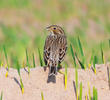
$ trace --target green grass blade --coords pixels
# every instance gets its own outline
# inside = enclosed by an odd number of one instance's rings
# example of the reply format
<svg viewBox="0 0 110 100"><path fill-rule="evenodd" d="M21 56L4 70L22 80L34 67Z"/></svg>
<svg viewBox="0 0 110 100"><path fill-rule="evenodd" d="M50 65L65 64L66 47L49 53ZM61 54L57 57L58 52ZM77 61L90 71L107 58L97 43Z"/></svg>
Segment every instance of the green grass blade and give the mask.
<svg viewBox="0 0 110 100"><path fill-rule="evenodd" d="M0 59L0 68L2 63Z"/></svg>
<svg viewBox="0 0 110 100"><path fill-rule="evenodd" d="M35 69L36 64L35 66L35 61L34 52L33 55L33 66Z"/></svg>
<svg viewBox="0 0 110 100"><path fill-rule="evenodd" d="M29 68L29 63L28 52L26 48L26 50L26 64Z"/></svg>
<svg viewBox="0 0 110 100"><path fill-rule="evenodd" d="M82 100L82 81L80 84L80 91L79 100Z"/></svg>
<svg viewBox="0 0 110 100"><path fill-rule="evenodd" d="M79 59L76 53L75 54L75 55L82 69L85 69L84 65Z"/></svg>
<svg viewBox="0 0 110 100"><path fill-rule="evenodd" d="M3 62L1 60L0 67L3 67Z"/></svg>
<svg viewBox="0 0 110 100"><path fill-rule="evenodd" d="M70 48L72 56L74 63L74 64L76 68L76 63L75 56L71 43L70 46Z"/></svg>
<svg viewBox="0 0 110 100"><path fill-rule="evenodd" d="M2 67L2 62L0 58L0 67Z"/></svg>
<svg viewBox="0 0 110 100"><path fill-rule="evenodd" d="M94 51L92 51L91 58L90 57L90 62L88 63L92 64L94 57Z"/></svg>
<svg viewBox="0 0 110 100"><path fill-rule="evenodd" d="M93 87L93 100L95 100L95 87Z"/></svg>
<svg viewBox="0 0 110 100"><path fill-rule="evenodd" d="M95 64L97 63L97 56L94 56L93 63L93 68L96 75L96 68Z"/></svg>
<svg viewBox="0 0 110 100"><path fill-rule="evenodd" d="M19 76L20 76L20 70L21 66L20 65L17 57L15 56L13 56L12 59L13 63L13 67L16 68L17 71Z"/></svg>
<svg viewBox="0 0 110 100"><path fill-rule="evenodd" d="M97 95L97 90L94 86L93 89L93 100L98 100L98 95L97 97L98 93Z"/></svg>
<svg viewBox="0 0 110 100"><path fill-rule="evenodd" d="M20 85L22 93L23 95L24 91L24 87L21 76L20 71L21 66L20 65L17 57L13 57L14 64L16 69L17 69L18 74L20 78Z"/></svg>
<svg viewBox="0 0 110 100"><path fill-rule="evenodd" d="M75 68L75 80L76 92L77 100L78 100L78 75L77 68Z"/></svg>
<svg viewBox="0 0 110 100"><path fill-rule="evenodd" d="M1 47L0 49L0 68L2 63L1 58Z"/></svg>
<svg viewBox="0 0 110 100"><path fill-rule="evenodd" d="M5 46L3 46L3 49L5 56L6 61L8 61L7 54Z"/></svg>
<svg viewBox="0 0 110 100"><path fill-rule="evenodd" d="M20 68L21 68L17 58L15 59L16 61L16 68L19 76L21 76L20 73Z"/></svg>
<svg viewBox="0 0 110 100"><path fill-rule="evenodd" d="M79 50L80 52L82 57L84 57L84 55L81 43L79 38L78 36L78 40Z"/></svg>
<svg viewBox="0 0 110 100"><path fill-rule="evenodd" d="M89 63L89 70L90 68L94 58L94 51L92 51L91 57Z"/></svg>
<svg viewBox="0 0 110 100"><path fill-rule="evenodd" d="M78 42L79 50L81 55L82 61L81 61L84 67L85 70L86 68L86 62L83 50L82 45L78 36Z"/></svg>
<svg viewBox="0 0 110 100"><path fill-rule="evenodd" d="M41 96L42 100L44 100L44 96L42 91L41 93Z"/></svg>
<svg viewBox="0 0 110 100"><path fill-rule="evenodd" d="M85 99L86 100L88 100L87 92L86 90Z"/></svg>
<svg viewBox="0 0 110 100"><path fill-rule="evenodd" d="M109 40L109 49L110 47L110 38Z"/></svg>
<svg viewBox="0 0 110 100"><path fill-rule="evenodd" d="M24 87L21 76L20 77L20 83L22 94L24 93Z"/></svg>
<svg viewBox="0 0 110 100"><path fill-rule="evenodd" d="M29 61L28 52L26 48L26 64L28 67L28 74L30 74L30 66Z"/></svg>
<svg viewBox="0 0 110 100"><path fill-rule="evenodd" d="M90 85L88 81L88 88L89 96L89 100L91 100L91 96Z"/></svg>
<svg viewBox="0 0 110 100"><path fill-rule="evenodd" d="M43 66L43 62L41 56L41 54L39 48L38 49L39 58L40 62L40 66Z"/></svg>
<svg viewBox="0 0 110 100"><path fill-rule="evenodd" d="M22 63L23 68L25 68L26 67L24 59Z"/></svg>
<svg viewBox="0 0 110 100"><path fill-rule="evenodd" d="M5 58L8 68L9 71L9 66L8 61L7 52L5 46L3 46L3 50L5 55Z"/></svg>
<svg viewBox="0 0 110 100"><path fill-rule="evenodd" d="M65 91L67 88L67 65L65 65Z"/></svg>
<svg viewBox="0 0 110 100"><path fill-rule="evenodd" d="M102 62L104 65L104 55L102 47L102 43L100 47L101 49L101 56Z"/></svg>
<svg viewBox="0 0 110 100"><path fill-rule="evenodd" d="M3 92L1 92L0 100L4 99L3 98Z"/></svg>
<svg viewBox="0 0 110 100"><path fill-rule="evenodd" d="M75 68L75 78L76 90L78 90L78 75L77 68Z"/></svg>
<svg viewBox="0 0 110 100"><path fill-rule="evenodd" d="M95 96L96 100L98 100L98 96L97 89L94 91L96 91Z"/></svg>

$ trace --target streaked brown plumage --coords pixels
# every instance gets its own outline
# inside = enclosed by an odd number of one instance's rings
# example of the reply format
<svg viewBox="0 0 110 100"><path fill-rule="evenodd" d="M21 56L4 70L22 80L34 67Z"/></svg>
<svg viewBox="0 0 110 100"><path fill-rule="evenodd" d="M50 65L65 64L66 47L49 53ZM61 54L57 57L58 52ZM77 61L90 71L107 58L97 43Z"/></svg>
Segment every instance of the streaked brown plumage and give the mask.
<svg viewBox="0 0 110 100"><path fill-rule="evenodd" d="M44 58L45 64L49 66L49 76L52 75L53 75L57 74L57 68L58 64L59 64L63 61L67 48L67 42L66 37L64 33L64 31L60 26L54 25L52 25L46 28L50 33L47 37L45 42L44 49Z"/></svg>

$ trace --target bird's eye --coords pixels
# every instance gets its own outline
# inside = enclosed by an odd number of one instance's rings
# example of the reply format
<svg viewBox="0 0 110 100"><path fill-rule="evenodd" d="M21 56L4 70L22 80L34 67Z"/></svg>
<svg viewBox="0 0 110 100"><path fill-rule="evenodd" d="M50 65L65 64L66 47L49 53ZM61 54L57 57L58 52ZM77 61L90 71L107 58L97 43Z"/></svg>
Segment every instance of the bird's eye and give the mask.
<svg viewBox="0 0 110 100"><path fill-rule="evenodd" d="M56 30L56 28L53 29Z"/></svg>

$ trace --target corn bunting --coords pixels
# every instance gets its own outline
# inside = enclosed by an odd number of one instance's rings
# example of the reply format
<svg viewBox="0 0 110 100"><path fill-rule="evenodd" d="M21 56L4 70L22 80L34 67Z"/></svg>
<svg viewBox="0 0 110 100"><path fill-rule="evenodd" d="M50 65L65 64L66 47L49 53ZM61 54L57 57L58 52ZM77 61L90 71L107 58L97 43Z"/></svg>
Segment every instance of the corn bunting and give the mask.
<svg viewBox="0 0 110 100"><path fill-rule="evenodd" d="M67 41L66 37L64 33L64 31L60 26L54 25L52 25L46 28L50 33L47 37L45 42L44 49L44 61L47 66L48 64L49 70L49 76L54 75L58 74L57 73L57 68L60 63L64 60L64 57L66 53L67 49Z"/></svg>

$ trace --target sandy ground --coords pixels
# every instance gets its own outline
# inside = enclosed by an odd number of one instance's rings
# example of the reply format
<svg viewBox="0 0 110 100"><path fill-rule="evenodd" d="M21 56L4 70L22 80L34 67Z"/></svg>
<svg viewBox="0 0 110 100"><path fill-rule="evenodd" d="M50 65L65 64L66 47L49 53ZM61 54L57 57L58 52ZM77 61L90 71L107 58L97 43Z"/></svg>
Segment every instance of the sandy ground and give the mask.
<svg viewBox="0 0 110 100"><path fill-rule="evenodd" d="M43 92L44 96L44 100L76 100L75 92L74 89L75 73L75 69L73 68L68 68L68 75L67 86L67 90L65 90L64 85L64 77L62 74L58 73L58 74L56 77L56 83L51 82L47 82L48 74L48 69L45 73L44 70L44 69L40 67L35 67L37 68L31 69L30 77L24 69L21 69L21 74L24 85L24 94L21 93L21 90L19 86L15 80L18 80L19 83L19 77L16 70L14 69L10 69L8 78L5 77L6 70L4 68L0 68L0 94L2 90L3 92L3 100L41 100L41 92ZM86 92L88 93L88 82L90 83L91 89L91 96L92 94L92 89L94 85L97 88L98 92L98 100L110 100L110 92L108 84L107 67L107 65L97 65L96 76L93 72L93 71L88 69L85 71L81 69L78 69L78 83L82 82L83 86L83 100L84 100ZM64 69L61 70L64 71Z"/></svg>

